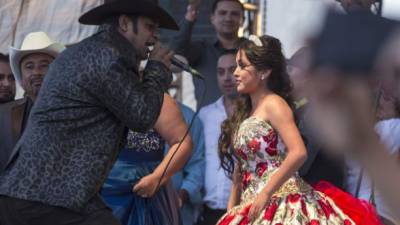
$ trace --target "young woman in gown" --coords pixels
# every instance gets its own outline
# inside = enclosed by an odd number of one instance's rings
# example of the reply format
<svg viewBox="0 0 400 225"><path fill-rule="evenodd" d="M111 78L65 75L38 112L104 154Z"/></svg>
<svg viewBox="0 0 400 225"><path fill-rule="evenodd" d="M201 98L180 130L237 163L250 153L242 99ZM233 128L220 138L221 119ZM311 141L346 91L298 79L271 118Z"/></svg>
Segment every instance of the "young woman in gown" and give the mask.
<svg viewBox="0 0 400 225"><path fill-rule="evenodd" d="M277 225L287 224L293 225L302 224L309 225L327 224L331 225L372 224L380 224L372 207L365 202L356 199L326 182L321 182L313 188L303 181L298 175L297 171L305 160L307 156L305 147L295 123L291 107L292 103L290 97L291 87L289 78L286 72L286 64L279 39L269 36L256 37L252 35L249 40L243 42L240 46L236 57L237 67L234 73L238 92L242 94L242 98L238 103L236 112L223 123L219 144L219 153L223 168L232 175L233 183L227 213L219 220L218 225L243 225L247 224L260 225L272 224Z"/></svg>
<svg viewBox="0 0 400 225"><path fill-rule="evenodd" d="M156 190L159 181L166 166L174 151L183 137L187 129L179 108L173 99L169 95L165 94L163 104L160 115L153 129L145 133L141 133L130 131L128 133L126 145L120 152L116 161L111 171L102 188L101 195L109 207L113 210L113 214L120 220L122 225L177 225L181 224L176 192L172 185L168 181L171 176L181 168L182 168L190 156L192 147L191 137L188 135L179 148L161 181L160 189ZM164 157L164 151L165 141L171 146L167 154Z"/></svg>

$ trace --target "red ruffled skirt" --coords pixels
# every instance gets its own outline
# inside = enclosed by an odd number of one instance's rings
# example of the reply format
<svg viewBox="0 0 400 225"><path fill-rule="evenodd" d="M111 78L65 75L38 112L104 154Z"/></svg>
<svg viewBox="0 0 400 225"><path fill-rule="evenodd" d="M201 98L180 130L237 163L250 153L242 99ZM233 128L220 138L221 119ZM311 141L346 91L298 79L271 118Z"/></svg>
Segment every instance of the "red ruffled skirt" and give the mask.
<svg viewBox="0 0 400 225"><path fill-rule="evenodd" d="M313 225L331 224L350 225L354 224L361 225L383 225L380 221L373 206L364 200L360 200L356 198L325 181L321 181L313 187L313 190L307 193L293 193L283 197L272 197L270 203L251 224L264 225L270 224L275 225L279 225L288 224L292 225L296 224ZM224 215L217 224L220 225L245 225L250 224L248 214L251 207L251 203L236 206Z"/></svg>
<svg viewBox="0 0 400 225"><path fill-rule="evenodd" d="M323 193L327 196L331 198L339 208L357 224L366 225L384 225L380 221L379 217L377 215L375 208L368 202L364 200L355 198L350 194L341 190L328 182L324 181L321 181L312 187L316 190Z"/></svg>

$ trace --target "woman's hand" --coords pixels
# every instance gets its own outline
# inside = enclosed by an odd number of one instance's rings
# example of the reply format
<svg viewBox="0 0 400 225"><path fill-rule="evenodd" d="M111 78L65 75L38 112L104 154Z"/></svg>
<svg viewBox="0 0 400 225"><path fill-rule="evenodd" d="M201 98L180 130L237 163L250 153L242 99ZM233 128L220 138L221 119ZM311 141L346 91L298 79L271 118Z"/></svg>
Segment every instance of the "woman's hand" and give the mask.
<svg viewBox="0 0 400 225"><path fill-rule="evenodd" d="M144 198L149 198L153 196L157 190L156 189L159 182L159 177L152 173L140 179L138 183L133 187L132 191L136 193L138 195Z"/></svg>
<svg viewBox="0 0 400 225"><path fill-rule="evenodd" d="M271 195L263 191L256 196L256 197L249 211L249 212L248 216L250 221L253 221L257 219L261 212L269 203L271 196Z"/></svg>

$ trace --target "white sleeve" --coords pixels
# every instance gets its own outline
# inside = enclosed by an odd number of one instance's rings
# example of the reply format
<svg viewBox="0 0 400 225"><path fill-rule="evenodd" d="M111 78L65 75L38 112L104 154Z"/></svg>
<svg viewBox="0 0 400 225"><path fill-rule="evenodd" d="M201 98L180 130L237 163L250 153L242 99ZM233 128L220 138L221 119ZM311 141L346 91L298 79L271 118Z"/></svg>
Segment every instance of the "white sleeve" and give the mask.
<svg viewBox="0 0 400 225"><path fill-rule="evenodd" d="M390 119L388 120L384 120L379 122L375 125L375 129L379 136L382 143L386 146L388 151L392 154L398 153L400 149L400 119Z"/></svg>
<svg viewBox="0 0 400 225"><path fill-rule="evenodd" d="M197 102L195 96L195 88L193 83L193 79L192 75L185 71L182 71L182 103L189 107L194 111L198 110L197 109Z"/></svg>

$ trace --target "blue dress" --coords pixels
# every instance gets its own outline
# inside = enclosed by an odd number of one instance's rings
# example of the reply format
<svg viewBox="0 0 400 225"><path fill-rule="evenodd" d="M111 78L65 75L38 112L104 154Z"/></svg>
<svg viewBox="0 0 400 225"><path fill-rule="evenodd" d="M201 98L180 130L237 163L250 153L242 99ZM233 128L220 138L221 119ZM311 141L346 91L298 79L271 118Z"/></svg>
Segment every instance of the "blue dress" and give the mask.
<svg viewBox="0 0 400 225"><path fill-rule="evenodd" d="M177 225L181 224L177 200L177 196L176 192L171 184L167 184L166 186L162 186L154 196L150 198L142 198L132 191L133 186L143 177L151 173L157 166L163 158L164 141L159 134L154 131L150 131L146 133L140 133L129 131L127 138L127 143L125 147L121 152L102 188L101 194L107 204L112 210L114 215L120 220L123 225Z"/></svg>

